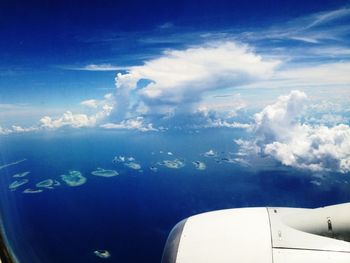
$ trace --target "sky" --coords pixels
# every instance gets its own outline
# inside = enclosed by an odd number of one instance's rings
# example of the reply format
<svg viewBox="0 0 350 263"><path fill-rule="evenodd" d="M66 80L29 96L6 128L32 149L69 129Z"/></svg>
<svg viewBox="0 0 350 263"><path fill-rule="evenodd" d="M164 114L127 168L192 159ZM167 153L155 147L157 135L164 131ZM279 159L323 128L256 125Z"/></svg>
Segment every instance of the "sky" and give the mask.
<svg viewBox="0 0 350 263"><path fill-rule="evenodd" d="M145 131L167 129L170 123L182 123L189 118L194 119L196 125L208 124L207 118L214 118L216 123L226 121L240 113L257 112L275 101L279 96L288 94L293 90L305 91L312 107L330 102L340 115L332 116L333 120L347 120L349 110L350 58L349 37L350 1L108 1L97 1L0 1L0 26L2 36L0 40L0 125L3 134L65 127L78 128L86 127L115 128L135 127ZM316 121L315 113L307 118Z"/></svg>
<svg viewBox="0 0 350 263"><path fill-rule="evenodd" d="M350 169L350 8L350 1L146 1L5 1L0 2L0 136L60 131L69 134L73 130L95 129L100 130L123 130L141 132L191 131L210 128L241 129L247 136L233 139L239 148L237 161L246 162L258 156L269 156L286 166L318 172L329 171L348 173Z"/></svg>

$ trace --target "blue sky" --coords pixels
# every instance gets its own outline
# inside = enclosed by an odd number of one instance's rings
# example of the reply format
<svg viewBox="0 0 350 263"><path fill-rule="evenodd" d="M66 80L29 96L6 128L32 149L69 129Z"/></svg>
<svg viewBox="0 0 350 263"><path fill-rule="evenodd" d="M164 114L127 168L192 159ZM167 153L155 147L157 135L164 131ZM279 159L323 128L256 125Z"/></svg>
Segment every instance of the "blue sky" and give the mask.
<svg viewBox="0 0 350 263"><path fill-rule="evenodd" d="M103 101L105 94L111 93L116 97L115 78L117 73L125 74L133 68L168 56L166 52L178 51L185 52L193 48L199 52L201 48L215 47L204 52L203 56L209 56L213 50L225 49L224 43L230 43L238 47L248 46L241 54L250 53L276 65L268 70L279 73L265 79L261 79L266 72L261 71L257 78L251 71L248 82L246 76L231 79L232 83L221 83L216 75L218 71L208 73L214 77L211 86L194 94L187 94L192 88L190 83L181 88L167 95L171 97L182 96L176 99L176 108L193 108L192 99L196 107L202 107L201 103L212 104L231 104L239 109L243 105L262 107L293 89L301 89L313 98L321 100L330 98L343 104L349 97L349 79L343 75L349 68L350 49L349 44L350 10L349 1L146 1L61 1L54 3L50 1L1 1L0 16L2 36L0 42L0 101L2 113L0 126L7 127L15 124L25 126L37 124L42 116L57 118L68 110L76 114L90 114L93 107L87 108L82 106L80 102L93 99ZM128 96L129 108L140 103L161 112L170 105L160 98L152 99L144 95L141 99L136 98L140 95L135 88ZM137 113L121 117L114 108L112 116L117 116L114 121L121 121L141 114ZM213 60L209 63L221 64L222 70L227 70L224 65L226 61ZM148 73L149 80L154 82L153 73ZM189 62L179 59L180 66ZM198 84L209 79L204 77ZM234 48L225 51L231 54ZM330 69L337 71L325 74ZM144 67L135 71L148 69Z"/></svg>
<svg viewBox="0 0 350 263"><path fill-rule="evenodd" d="M334 171L347 174L350 170L350 34L350 1L114 1L0 1L0 135L62 131L68 134L73 129L123 130L142 132L163 132L174 129L184 131L205 128L241 129L247 139L233 138L239 149L236 161L244 163L259 156L270 156L284 165L315 172Z"/></svg>

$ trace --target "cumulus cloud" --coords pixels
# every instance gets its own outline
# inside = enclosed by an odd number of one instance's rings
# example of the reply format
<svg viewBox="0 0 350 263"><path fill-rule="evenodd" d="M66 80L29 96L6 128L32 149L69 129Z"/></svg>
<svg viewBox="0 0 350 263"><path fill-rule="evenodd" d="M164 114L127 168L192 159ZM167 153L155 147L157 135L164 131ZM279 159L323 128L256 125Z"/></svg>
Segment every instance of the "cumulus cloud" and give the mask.
<svg viewBox="0 0 350 263"><path fill-rule="evenodd" d="M116 110L122 119L131 107L131 93L136 94L139 100L147 107L149 112L165 114L171 111L178 111L187 112L193 110L193 105L201 100L204 93L208 91L240 86L248 84L261 79L265 79L272 75L279 61L275 60L266 60L252 51L248 46L243 45L239 45L233 42L219 42L200 46L193 47L182 50L170 50L165 52L161 57L147 61L141 66L132 67L125 73L118 73L116 77L117 95L116 93L117 105ZM148 80L141 88L138 84L143 80Z"/></svg>
<svg viewBox="0 0 350 263"><path fill-rule="evenodd" d="M153 131L159 131L158 129L154 128L152 123L146 123L143 118L144 117L137 117L133 119L123 120L122 122L118 123L107 123L99 126L102 128L107 129L117 129L136 130L144 132Z"/></svg>
<svg viewBox="0 0 350 263"><path fill-rule="evenodd" d="M92 118L91 120L87 115L83 114L74 114L70 111L66 111L61 117L54 119L48 116L44 116L44 117L40 119L41 127L45 128L52 129L60 128L64 126L70 126L74 128L78 128L92 126L95 124Z"/></svg>
<svg viewBox="0 0 350 263"><path fill-rule="evenodd" d="M57 129L63 127L81 128L84 127L94 127L102 121L109 116L113 108L113 94L106 94L103 100L94 100L94 99L82 101L81 104L88 107L93 108L97 110L94 114L86 115L88 114L74 114L70 111L66 111L62 116L57 118L53 118L49 116L45 116L40 119L40 128L47 129Z"/></svg>
<svg viewBox="0 0 350 263"><path fill-rule="evenodd" d="M100 100L96 100L94 99L82 101L81 104L88 107L93 109L95 111L89 114L81 113L77 114L70 111L67 111L62 114L62 116L56 117L48 116L44 116L39 120L39 124L35 126L29 127L24 127L17 125L13 125L7 128L0 127L0 135L5 135L17 133L23 133L44 130L53 130L65 127L76 128L95 127L103 122L110 114L113 108L114 102L114 97L110 92L104 96L104 99Z"/></svg>
<svg viewBox="0 0 350 263"><path fill-rule="evenodd" d="M74 114L70 111L66 111L61 117L54 119L49 116L44 116L44 117L40 119L41 127L42 128L55 129L63 127L81 128L84 127L94 127L98 122L99 121L109 115L113 107L106 105L104 106L103 106L102 110L98 112L95 114L89 116L85 114Z"/></svg>
<svg viewBox="0 0 350 263"><path fill-rule="evenodd" d="M275 141L277 139L288 139L289 136L293 136L293 133L290 128L293 127L297 127L298 121L297 117L301 114L305 106L305 102L307 97L305 93L298 91L293 91L288 95L279 97L276 103L267 106L259 113L254 116L255 122L255 131L257 135L262 141L267 143Z"/></svg>
<svg viewBox="0 0 350 263"><path fill-rule="evenodd" d="M304 108L307 97L305 93L298 91L292 91L289 95L279 97L277 102L264 108L263 110L255 115L255 122L253 130L256 138L254 142L250 141L236 141L241 147L239 153L243 155L248 152L253 152L258 153L272 157L279 161L284 165L314 171L333 171L345 173L350 171L350 127L344 124L340 124L332 127L328 127L323 125L312 125L305 123L301 123L300 116Z"/></svg>

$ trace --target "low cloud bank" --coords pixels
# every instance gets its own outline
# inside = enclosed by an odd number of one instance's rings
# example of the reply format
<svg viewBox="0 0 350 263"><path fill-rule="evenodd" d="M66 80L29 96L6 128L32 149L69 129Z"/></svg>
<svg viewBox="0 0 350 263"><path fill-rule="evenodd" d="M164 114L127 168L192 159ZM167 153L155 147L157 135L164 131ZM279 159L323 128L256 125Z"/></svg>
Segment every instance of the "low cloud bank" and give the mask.
<svg viewBox="0 0 350 263"><path fill-rule="evenodd" d="M17 125L13 125L9 128L4 128L0 126L0 135L6 135L18 133L22 133L38 131L40 129L37 127L25 127L25 128L21 126Z"/></svg>

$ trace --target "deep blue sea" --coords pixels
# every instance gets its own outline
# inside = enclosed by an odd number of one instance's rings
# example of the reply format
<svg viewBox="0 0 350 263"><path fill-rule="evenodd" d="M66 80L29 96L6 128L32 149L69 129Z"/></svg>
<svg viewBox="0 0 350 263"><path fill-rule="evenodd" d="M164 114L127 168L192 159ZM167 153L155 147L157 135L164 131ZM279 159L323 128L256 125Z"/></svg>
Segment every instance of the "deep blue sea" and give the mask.
<svg viewBox="0 0 350 263"><path fill-rule="evenodd" d="M229 156L234 156L238 147L232 139L244 138L245 134L241 130L227 129L208 129L194 132L158 132L154 133L99 131L81 131L4 136L0 138L1 165L27 158L22 162L0 170L0 206L3 225L10 244L20 263L48 262L57 263L95 262L152 263L160 262L163 248L169 231L179 221L194 214L219 209L253 206L271 206L314 207L350 201L350 188L345 175L333 174L317 175L321 185L310 183L315 179L315 175L282 166L268 160L262 160L249 166L222 161ZM87 180L84 185L73 187L69 186L61 180L60 175L66 174L71 170L80 171ZM62 185L34 194L23 194L25 188L35 188L35 184L47 178L58 180ZM13 174L30 171L26 177L30 181L12 192L8 187L15 179ZM114 156L132 157L142 166L140 170L131 169L121 162L112 163ZM119 175L110 178L95 176L90 173L98 168L117 170ZM185 166L178 169L172 169L158 163L163 161L181 159ZM93 252L98 249L108 250L112 256L107 259L98 258ZM206 164L206 170L198 170L191 162L200 161ZM202 154L210 150L217 152L217 157L207 157ZM149 170L152 166L157 167L158 171Z"/></svg>

